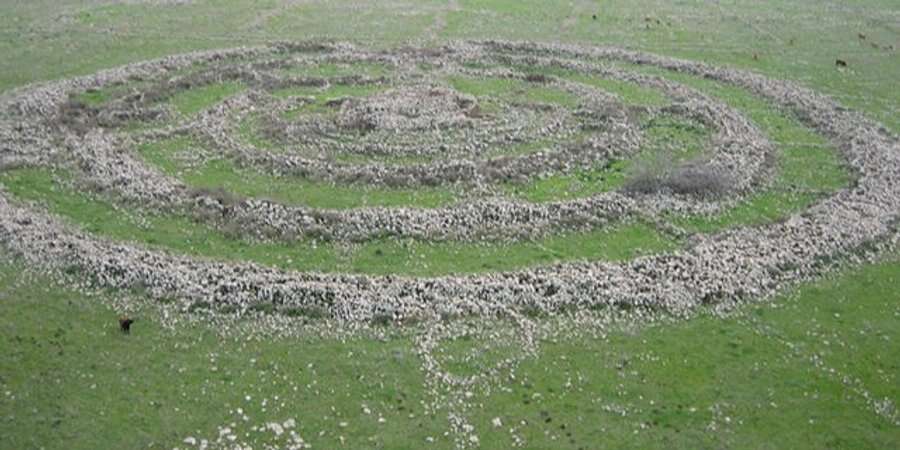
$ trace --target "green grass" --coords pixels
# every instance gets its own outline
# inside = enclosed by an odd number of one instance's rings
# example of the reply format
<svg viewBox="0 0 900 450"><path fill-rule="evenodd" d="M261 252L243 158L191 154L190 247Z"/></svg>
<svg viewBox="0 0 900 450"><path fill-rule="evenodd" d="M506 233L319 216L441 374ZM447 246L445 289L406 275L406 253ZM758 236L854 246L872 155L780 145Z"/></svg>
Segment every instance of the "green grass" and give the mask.
<svg viewBox="0 0 900 450"><path fill-rule="evenodd" d="M55 179L53 174L43 169L21 169L0 174L0 180L10 193L24 200L41 201L52 212L67 219L88 232L116 240L138 242L184 254L234 261L253 261L264 265L299 271L341 272L427 276L517 269L551 262L582 260L621 260L644 254L676 249L677 243L659 234L650 227L640 224L624 224L614 228L558 235L532 241L525 240L512 243L494 242L423 242L414 240L380 239L355 246L301 241L289 243L259 243L233 238L218 230L179 215L142 213L138 210L124 211L105 201L71 191Z"/></svg>
<svg viewBox="0 0 900 450"><path fill-rule="evenodd" d="M779 297L773 306L748 306L734 319L705 317L674 325L658 326L635 333L614 331L604 340L545 342L540 357L525 363L510 391L493 394L473 424L488 429L491 418L499 415L505 423L530 422L524 437L534 448L575 448L590 443L603 442L603 448L769 448L771 436L778 436L778 447L803 448L890 448L900 437L899 429L867 407L865 400L842 382L845 376L858 379L860 386L877 399L900 399L898 377L897 306L883 300L896 297L891 287L900 272L900 264L890 261L847 273L837 279L806 286L788 296ZM507 448L510 443L507 436L496 432L486 448ZM716 404L721 414L716 421L716 432L707 428L714 418ZM819 356L823 368L814 367L813 355ZM557 442L545 433L558 436Z"/></svg>
<svg viewBox="0 0 900 450"><path fill-rule="evenodd" d="M170 99L176 110L182 114L188 116L214 105L244 89L243 85L239 83L219 83L183 91L176 94Z"/></svg>
<svg viewBox="0 0 900 450"><path fill-rule="evenodd" d="M497 367L504 359L513 356L520 356L522 351L514 333L508 323L499 323L495 330L506 333L500 334L491 342L486 342L475 333L465 334L455 338L441 341L436 352L436 358L446 369L450 373L457 376L475 376Z"/></svg>
<svg viewBox="0 0 900 450"><path fill-rule="evenodd" d="M302 205L319 208L345 209L370 206L404 206L426 208L433 208L450 204L456 201L456 195L451 190L444 188L385 188L351 185L333 184L291 177L278 177L265 174L249 169L244 170L236 168L229 160L217 160L211 162L199 171L185 173L182 178L191 186L206 188L223 188L228 191L246 197L267 198L286 204Z"/></svg>
<svg viewBox="0 0 900 450"><path fill-rule="evenodd" d="M732 319L705 318L636 331L611 329L606 337L543 341L537 358L526 360L506 391L496 389L488 396L478 390L470 417L481 438L482 448L510 448L509 426L516 426L530 448L707 448L712 447L767 448L773 436L790 448L890 448L900 437L900 429L876 415L842 378L849 376L876 399L900 398L897 311L893 302L900 263L892 261L853 270L837 278L810 285L775 300L772 306L750 306ZM184 437L216 438L218 427L234 422L239 434L269 421L296 419L301 436L315 448L340 448L339 435L348 447L420 448L428 435L437 439L432 448L452 448L444 433L446 417L424 415L420 402L427 401L418 360L407 338L337 340L313 337L256 340L218 338L206 324L163 328L147 308L131 313L138 318L129 337L117 332L116 314L103 299L68 291L20 271L16 264L2 263L0 269L0 317L16 319L0 321L0 385L0 431L10 448L56 448L79 449L183 446ZM477 339L452 341L445 346L450 356L479 347ZM482 366L446 361L455 373L465 374ZM501 355L490 351L474 361L491 365ZM256 449L273 434L250 433ZM228 411L241 407L250 419L246 423ZM490 422L498 416L505 426L496 430ZM824 368L815 368L812 356L817 355ZM707 431L715 418L717 432Z"/></svg>
<svg viewBox="0 0 900 450"><path fill-rule="evenodd" d="M756 194L734 207L712 216L693 216L674 218L673 222L692 232L709 233L726 230L738 226L755 226L769 224L786 218L791 212L805 209L812 205L819 196L807 193L781 192L770 192L763 194Z"/></svg>
<svg viewBox="0 0 900 450"><path fill-rule="evenodd" d="M334 39L344 37L351 33L361 40L383 46L391 46L405 43L413 37L422 36L435 20L436 11L447 5L437 0L395 0L388 2L375 2L363 4L346 0L313 4L300 4L283 10L265 23L261 35L275 35L285 39L300 39L311 36Z"/></svg>
<svg viewBox="0 0 900 450"><path fill-rule="evenodd" d="M690 119L666 114L661 114L650 118L642 123L641 127L645 135L645 142L640 151L637 159L658 158L663 157L674 163L678 163L694 159L702 155L706 149L712 136L712 130L701 123Z"/></svg>
<svg viewBox="0 0 900 450"><path fill-rule="evenodd" d="M531 102L538 103L553 104L569 108L578 107L579 101L577 96L561 89L538 84L516 79L494 78L477 78L454 76L449 79L451 86L458 91L478 97L492 97L509 101Z"/></svg>
<svg viewBox="0 0 900 450"><path fill-rule="evenodd" d="M127 448L184 448L184 437L217 438L217 427L236 422L239 432L249 432L255 448L261 448L269 434L251 432L249 427L296 418L301 436L319 448L339 448L341 435L350 442L404 449L412 439L422 443L427 435L440 436L444 418L425 416L417 400L423 398L422 376L417 369L418 362L407 341L400 339L386 343L361 339L342 341L311 338L248 341L220 339L206 326L173 332L139 313L130 337L118 333L115 313L84 297L61 289L26 285L9 291L18 276L7 264L0 266L0 285L5 299L0 305L3 317L18 317L14 322L2 321L0 346L5 356L0 363L2 392L12 392L0 398L1 430L5 447L16 448L118 449ZM363 415L360 405L365 404L387 421L378 424L378 415ZM231 411L241 408L249 418L247 424ZM350 424L345 430L337 426L342 420ZM319 430L330 430L320 437Z"/></svg>
<svg viewBox="0 0 900 450"><path fill-rule="evenodd" d="M509 184L505 186L506 190L515 195L532 202L546 202L566 200L588 197L595 194L614 190L622 186L626 179L626 169L630 164L626 161L613 161L606 167L578 170L573 173L562 175L552 175L544 178L532 180L524 184Z"/></svg>
<svg viewBox="0 0 900 450"><path fill-rule="evenodd" d="M670 103L669 99L662 93L656 90L644 87L637 84L623 81L581 74L573 74L570 79L593 86L614 94L621 99L624 103L646 106L664 106Z"/></svg>
<svg viewBox="0 0 900 450"><path fill-rule="evenodd" d="M380 274L405 273L417 276L425 276L443 273L476 273L488 271L504 271L562 261L585 260L626 260L637 256L674 250L678 244L659 233L651 227L643 224L622 224L609 229L561 234L535 241L520 241L508 244L462 244L454 242L426 243L411 240L401 241L401 245L379 242L369 242L356 254L353 264L354 270Z"/></svg>
<svg viewBox="0 0 900 450"><path fill-rule="evenodd" d="M190 156L191 150L197 147L194 140L187 136L177 136L166 139L143 144L139 146L138 151L148 162L158 167L167 174L176 175L184 169L186 165L179 160L179 154L183 157Z"/></svg>

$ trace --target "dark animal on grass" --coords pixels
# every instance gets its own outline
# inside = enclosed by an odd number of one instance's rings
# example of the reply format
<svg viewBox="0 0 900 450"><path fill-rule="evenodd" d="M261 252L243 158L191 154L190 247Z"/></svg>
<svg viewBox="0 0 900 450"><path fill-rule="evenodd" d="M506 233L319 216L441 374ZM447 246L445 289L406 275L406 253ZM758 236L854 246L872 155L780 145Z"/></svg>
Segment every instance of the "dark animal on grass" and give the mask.
<svg viewBox="0 0 900 450"><path fill-rule="evenodd" d="M130 328L134 320L126 316L121 316L119 319L119 323L121 332L125 334L130 334Z"/></svg>
<svg viewBox="0 0 900 450"><path fill-rule="evenodd" d="M839 67L847 67L848 65L848 63L844 60L840 59L836 59L835 61L835 65Z"/></svg>

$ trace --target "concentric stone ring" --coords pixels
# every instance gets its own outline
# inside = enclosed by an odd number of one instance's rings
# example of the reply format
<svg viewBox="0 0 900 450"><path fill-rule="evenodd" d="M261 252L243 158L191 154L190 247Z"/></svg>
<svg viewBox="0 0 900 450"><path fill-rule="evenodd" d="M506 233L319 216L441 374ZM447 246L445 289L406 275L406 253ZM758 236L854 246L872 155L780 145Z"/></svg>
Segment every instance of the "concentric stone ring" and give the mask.
<svg viewBox="0 0 900 450"><path fill-rule="evenodd" d="M381 316L396 320L443 315L495 315L510 307L547 312L614 305L660 309L681 315L705 304L766 296L784 284L812 276L831 261L877 244L892 232L900 209L900 143L886 128L808 89L748 72L612 48L488 41L455 43L436 50L367 51L347 45L292 44L182 55L101 72L93 76L31 86L6 94L0 103L4 166L53 167L73 172L77 187L87 185L126 206L135 203L167 211L205 211L194 219L217 227L236 226L236 234L287 240L322 234L335 241L362 241L380 236L433 240L523 239L578 228L595 228L626 219L722 210L770 184L776 148L750 119L723 102L651 71L697 76L749 91L791 114L837 147L855 182L776 222L696 235L677 250L619 262L589 261L552 264L505 272L423 278L289 271L247 262L223 262L120 241L78 230L38 205L23 202L5 190L0 201L0 241L36 266L62 270L78 267L92 283L117 288L140 286L156 297L176 299L187 306L200 301L241 311L259 304L316 309L341 322L365 322ZM413 188L455 186L467 193L449 203L433 207L370 207L325 209L254 197L228 202L199 190L150 163L135 150L142 145L182 136L203 146L175 153L186 165L225 160L248 170L326 182ZM574 173L638 155L645 137L637 117L669 115L712 129L705 154L678 165L654 179L635 178L626 186L567 200L532 202L500 195L505 183ZM179 92L197 90L236 81L247 87L212 106L180 115L159 103ZM666 99L660 104L634 108L587 82L610 79L660 91ZM102 106L88 107L72 100L72 95L121 88ZM262 137L246 136L247 122L257 125ZM343 63L364 74L341 74ZM478 94L487 85L499 98ZM703 190L691 180L706 179ZM473 78L483 85L466 86Z"/></svg>

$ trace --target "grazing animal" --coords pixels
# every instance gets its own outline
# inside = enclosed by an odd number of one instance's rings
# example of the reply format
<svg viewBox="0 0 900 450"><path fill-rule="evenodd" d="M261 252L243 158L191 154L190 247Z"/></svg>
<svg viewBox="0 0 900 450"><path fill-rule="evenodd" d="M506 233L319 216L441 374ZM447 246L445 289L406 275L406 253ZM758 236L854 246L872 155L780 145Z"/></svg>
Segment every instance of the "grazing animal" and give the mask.
<svg viewBox="0 0 900 450"><path fill-rule="evenodd" d="M131 324L135 321L127 316L123 316L119 318L119 323L121 332L125 334L130 334L130 330Z"/></svg>
<svg viewBox="0 0 900 450"><path fill-rule="evenodd" d="M848 66L847 62L841 59L836 59L835 64L839 67L846 67Z"/></svg>
<svg viewBox="0 0 900 450"><path fill-rule="evenodd" d="M597 20L597 15L595 14L593 14L592 17L593 20Z"/></svg>

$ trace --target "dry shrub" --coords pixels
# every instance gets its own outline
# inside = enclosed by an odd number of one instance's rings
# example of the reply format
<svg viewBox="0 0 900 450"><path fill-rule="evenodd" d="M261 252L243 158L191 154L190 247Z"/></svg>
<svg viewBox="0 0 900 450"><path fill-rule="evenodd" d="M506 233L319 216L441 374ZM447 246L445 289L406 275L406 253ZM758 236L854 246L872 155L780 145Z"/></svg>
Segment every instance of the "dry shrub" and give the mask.
<svg viewBox="0 0 900 450"><path fill-rule="evenodd" d="M626 183L624 188L626 192L645 194L653 194L657 193L687 195L702 198L707 198L719 196L727 192L730 187L730 178L714 167L708 164L696 162L691 162L675 168L669 169L656 164L650 163L640 166L635 170Z"/></svg>
<svg viewBox="0 0 900 450"><path fill-rule="evenodd" d="M526 81L533 83L545 84L550 82L550 78L545 75L541 74L528 74L525 78Z"/></svg>

